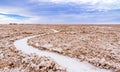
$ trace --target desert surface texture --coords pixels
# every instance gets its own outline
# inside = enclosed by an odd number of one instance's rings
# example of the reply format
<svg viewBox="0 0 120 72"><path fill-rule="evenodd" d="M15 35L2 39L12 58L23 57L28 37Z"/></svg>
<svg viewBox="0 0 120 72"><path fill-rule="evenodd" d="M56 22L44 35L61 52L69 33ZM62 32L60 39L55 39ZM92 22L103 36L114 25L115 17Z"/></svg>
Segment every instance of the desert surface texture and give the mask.
<svg viewBox="0 0 120 72"><path fill-rule="evenodd" d="M59 24L53 24L49 25L45 24L9 24L11 25L3 24L5 25L0 25L0 72L120 72L120 25L110 24L112 25L103 25L83 24L79 25Z"/></svg>

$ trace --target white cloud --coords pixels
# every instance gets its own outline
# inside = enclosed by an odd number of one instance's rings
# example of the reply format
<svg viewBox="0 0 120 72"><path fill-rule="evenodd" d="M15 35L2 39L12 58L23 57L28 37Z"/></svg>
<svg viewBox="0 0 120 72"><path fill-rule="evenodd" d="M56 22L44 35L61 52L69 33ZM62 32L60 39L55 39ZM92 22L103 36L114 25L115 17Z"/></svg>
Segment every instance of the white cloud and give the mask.
<svg viewBox="0 0 120 72"><path fill-rule="evenodd" d="M59 4L60 3L73 3L78 5L81 4L88 5L88 8L98 10L102 11L100 10L106 10L115 9L119 9L120 7L120 1L118 0L30 0L33 2L50 2Z"/></svg>
<svg viewBox="0 0 120 72"><path fill-rule="evenodd" d="M83 15L70 14L71 15L67 14L69 15L63 14L61 15L57 16L59 15L49 16L34 16L30 18L22 20L12 18L0 15L0 24L7 24L11 23L26 24L76 24L85 23L83 24L88 23L116 23L119 22L115 20L119 18L118 14L112 14L114 15L110 14L104 15L93 14L95 15L87 14L81 14Z"/></svg>
<svg viewBox="0 0 120 72"><path fill-rule="evenodd" d="M0 15L0 24L4 24L15 23L21 24L28 23L34 23L34 22L31 18L25 19L21 19L23 20L19 19L18 19L6 16L2 15Z"/></svg>
<svg viewBox="0 0 120 72"><path fill-rule="evenodd" d="M120 17L120 16L116 16L118 15L118 12L115 16L115 14L108 14L108 16L105 16L107 15L103 13L104 15L100 16L100 13L99 15L95 15L94 13L94 15L88 14L85 13L85 15L83 14L84 15L79 14L81 15L77 14L79 15L75 14L76 15L72 14L61 14L54 16L56 15L49 15L49 17L46 13L46 15L37 15L37 11L35 14L34 12L32 13L33 12L28 10L30 9L25 8L13 7L7 6L9 7L5 6L7 7L3 6L5 7L0 6L0 13L7 14L16 14L18 15L30 17L31 18L29 18L22 20L17 19L13 18L0 15L0 24L7 23L39 23L48 24L46 23L50 24L50 23L54 24L59 23L59 24L66 23L85 23L90 22L88 23L95 22L96 20L97 24L99 22L110 22L116 18ZM88 7L84 9L91 10L101 10L99 11L103 10L116 9L120 8L120 1L116 0L30 0L31 2L35 2L39 3L44 2L52 2L58 4L62 5L60 4L63 3L61 4L73 3L78 5L76 6L83 5L84 8L84 4L85 5L86 5L85 7ZM74 12L74 9L73 10ZM111 15L113 16L110 16Z"/></svg>
<svg viewBox="0 0 120 72"><path fill-rule="evenodd" d="M28 17L32 14L29 12L29 10L28 12L26 8L15 7L9 6L0 6L0 13L7 14L14 14Z"/></svg>
<svg viewBox="0 0 120 72"><path fill-rule="evenodd" d="M4 24L13 23L14 22L15 23L19 22L19 20L12 18L7 17L2 15L0 15L0 24Z"/></svg>
<svg viewBox="0 0 120 72"><path fill-rule="evenodd" d="M117 0L43 0L46 1L58 3L64 3L62 2L69 3L69 2L76 3L89 3L93 4L100 3L112 3L116 1ZM41 0L39 0L39 1L40 1Z"/></svg>
<svg viewBox="0 0 120 72"><path fill-rule="evenodd" d="M58 23L62 23L65 22L61 19L56 19L46 16L34 16L30 18L19 20L21 19L17 19L9 17L2 15L0 15L0 24L7 24L12 23L25 24L40 24L38 23L43 24L51 24Z"/></svg>

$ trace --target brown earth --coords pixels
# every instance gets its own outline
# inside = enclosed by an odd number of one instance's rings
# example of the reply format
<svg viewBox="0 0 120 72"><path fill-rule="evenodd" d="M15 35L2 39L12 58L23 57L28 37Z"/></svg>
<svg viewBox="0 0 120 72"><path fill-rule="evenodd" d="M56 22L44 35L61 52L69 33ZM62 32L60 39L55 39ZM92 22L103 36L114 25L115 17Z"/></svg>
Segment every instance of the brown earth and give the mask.
<svg viewBox="0 0 120 72"><path fill-rule="evenodd" d="M28 36L42 34L46 34L51 32L49 30L50 26L42 25L0 25L0 72L66 72L66 69L57 64L51 57L41 56L35 55L37 54L33 54L27 55L29 54L24 54L24 53L16 49L13 44L14 41Z"/></svg>
<svg viewBox="0 0 120 72"><path fill-rule="evenodd" d="M50 30L49 28L49 33L43 34L38 34L41 35L34 38L28 40L29 45L36 47L39 49L43 50L47 50L58 53L64 55L74 58L76 58L80 60L81 61L87 61L92 64L101 68L110 69L112 69L116 71L116 72L120 72L120 25L51 25ZM54 32L53 29L58 31L59 32Z"/></svg>
<svg viewBox="0 0 120 72"><path fill-rule="evenodd" d="M82 61L87 61L99 67L109 69L113 69L117 71L115 72L120 72L120 49L119 51L120 45L120 37L119 39L120 31L120 25L55 25L57 24L49 25L32 25L28 24L30 25L0 25L0 72L66 72L65 68L62 67L55 62L52 58L43 56L39 56L35 54L32 54L28 55L16 49L13 44L14 41L28 36L37 35L41 35L38 37L36 37L29 40L28 43L33 46L37 47L40 49L52 51L60 54L67 55L67 56L77 58ZM54 33L53 29L60 31L61 32L58 32ZM49 46L43 45L47 43L47 44Z"/></svg>

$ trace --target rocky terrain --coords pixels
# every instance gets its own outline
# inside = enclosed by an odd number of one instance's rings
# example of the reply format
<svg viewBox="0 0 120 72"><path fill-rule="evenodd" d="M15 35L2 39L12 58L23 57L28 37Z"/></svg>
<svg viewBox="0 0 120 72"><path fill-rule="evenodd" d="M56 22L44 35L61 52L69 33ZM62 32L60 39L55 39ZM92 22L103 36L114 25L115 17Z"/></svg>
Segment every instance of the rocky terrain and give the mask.
<svg viewBox="0 0 120 72"><path fill-rule="evenodd" d="M42 50L46 50L54 52L67 56L74 58L76 58L80 60L81 61L86 61L92 64L101 68L110 69L112 69L116 71L116 72L120 72L120 26L114 25L67 25L61 25L57 27L51 27L50 32L45 34L39 34L40 36L35 37L28 40L28 44Z"/></svg>
<svg viewBox="0 0 120 72"><path fill-rule="evenodd" d="M66 69L57 64L51 57L41 56L35 55L37 54L29 54L31 55L26 54L19 50L17 50L13 44L14 41L25 37L33 35L42 34L50 33L49 29L49 25L47 28L45 25L40 26L42 25L0 25L0 72L66 72Z"/></svg>

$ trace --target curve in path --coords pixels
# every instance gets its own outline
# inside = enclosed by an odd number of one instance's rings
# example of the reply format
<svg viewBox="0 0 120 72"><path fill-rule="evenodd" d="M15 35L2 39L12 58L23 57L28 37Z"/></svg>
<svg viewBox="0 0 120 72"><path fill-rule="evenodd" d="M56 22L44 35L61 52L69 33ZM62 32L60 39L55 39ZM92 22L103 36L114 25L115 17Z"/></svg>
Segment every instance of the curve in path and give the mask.
<svg viewBox="0 0 120 72"><path fill-rule="evenodd" d="M80 62L79 60L65 56L64 56L54 53L46 51L42 51L38 49L28 45L27 42L27 40L33 37L36 37L34 36L30 36L32 37L27 37L23 39L18 40L14 42L15 47L19 50L23 50L21 51L27 54L34 53L35 53L39 55L40 56L49 56L53 58L57 63L63 67L65 67L67 70L67 72L113 72L110 70L108 70L96 68L96 67L86 62Z"/></svg>

